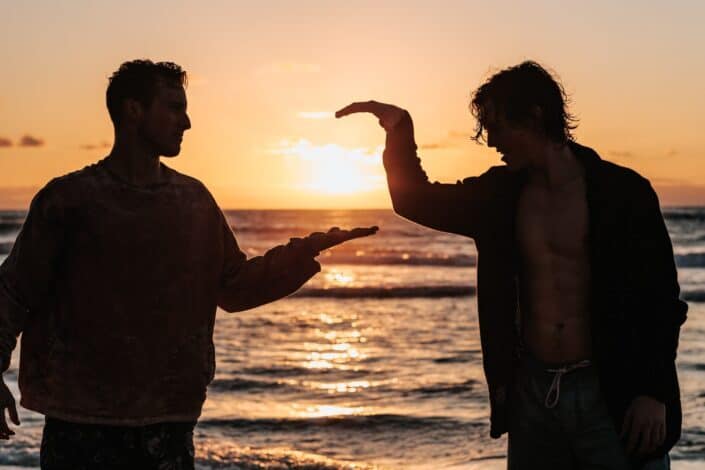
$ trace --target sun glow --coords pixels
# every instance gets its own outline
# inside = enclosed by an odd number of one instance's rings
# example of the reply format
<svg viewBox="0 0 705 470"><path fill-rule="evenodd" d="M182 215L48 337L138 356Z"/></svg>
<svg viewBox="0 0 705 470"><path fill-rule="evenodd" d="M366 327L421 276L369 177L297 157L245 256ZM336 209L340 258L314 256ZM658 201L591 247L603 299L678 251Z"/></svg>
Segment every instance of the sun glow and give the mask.
<svg viewBox="0 0 705 470"><path fill-rule="evenodd" d="M356 193L372 191L384 187L384 176L381 163L381 146L371 152L367 149L361 148L349 149L336 144L315 145L304 139L293 142L283 140L273 153L285 156L287 164L301 172L301 181L297 186L307 191L335 195L347 195Z"/></svg>

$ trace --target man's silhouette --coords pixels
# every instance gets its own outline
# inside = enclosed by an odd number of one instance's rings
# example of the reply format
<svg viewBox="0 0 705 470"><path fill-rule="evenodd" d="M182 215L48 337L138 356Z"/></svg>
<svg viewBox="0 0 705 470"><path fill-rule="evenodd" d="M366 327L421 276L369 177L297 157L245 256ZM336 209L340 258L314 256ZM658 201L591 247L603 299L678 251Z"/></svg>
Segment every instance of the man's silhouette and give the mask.
<svg viewBox="0 0 705 470"><path fill-rule="evenodd" d="M265 255L249 259L240 251L225 217L203 183L175 171L160 162L160 156L177 156L184 132L192 126L186 111L185 72L174 63L139 60L125 63L112 75L107 91L107 105L115 130L114 148L106 158L83 169L52 180L33 198L27 218L8 258L0 268L0 371L7 371L18 334L23 332L19 373L22 406L46 415L40 458L42 469L93 469L194 468L192 432L214 373L213 329L217 306L231 312L253 308L291 294L321 269L314 257L322 250L356 237L373 234L376 228L319 232L268 251ZM19 424L15 402L4 381L0 381L0 438L7 439L13 434L5 420L5 408L14 424Z"/></svg>
<svg viewBox="0 0 705 470"><path fill-rule="evenodd" d="M509 469L583 469L668 468L668 451L680 437L681 413L675 359L680 325L685 321L687 306L681 302L672 249L656 196L648 181L633 171L602 160L594 150L577 144L571 137L572 119L566 110L564 89L538 63L526 62L497 73L475 92L470 107L478 122L475 139L484 140L501 154L506 166L494 167L483 174L454 184L430 184L417 157L411 118L406 111L391 105L374 102L355 103L337 112L337 117L359 112L373 113L387 132L384 162L393 206L398 214L429 227L474 238L478 252L477 291L484 366L490 393L492 438L509 431Z"/></svg>

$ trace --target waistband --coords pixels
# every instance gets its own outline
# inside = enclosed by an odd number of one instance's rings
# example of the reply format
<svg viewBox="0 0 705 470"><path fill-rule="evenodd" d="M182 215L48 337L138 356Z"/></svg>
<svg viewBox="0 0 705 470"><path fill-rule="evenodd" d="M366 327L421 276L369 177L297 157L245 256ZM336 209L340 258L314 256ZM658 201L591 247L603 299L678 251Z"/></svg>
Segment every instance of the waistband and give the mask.
<svg viewBox="0 0 705 470"><path fill-rule="evenodd" d="M575 361L561 362L546 362L536 357L526 350L522 350L519 355L520 363L533 370L542 371L549 373L554 373L560 370L567 372L574 370L594 366L593 362L589 359Z"/></svg>
<svg viewBox="0 0 705 470"><path fill-rule="evenodd" d="M525 351L520 357L522 364L533 372L549 374L553 376L552 382L547 392L544 402L546 408L553 408L559 403L561 388L561 380L564 374L572 373L578 370L591 368L593 364L590 360L584 360L561 363L548 363L533 356Z"/></svg>

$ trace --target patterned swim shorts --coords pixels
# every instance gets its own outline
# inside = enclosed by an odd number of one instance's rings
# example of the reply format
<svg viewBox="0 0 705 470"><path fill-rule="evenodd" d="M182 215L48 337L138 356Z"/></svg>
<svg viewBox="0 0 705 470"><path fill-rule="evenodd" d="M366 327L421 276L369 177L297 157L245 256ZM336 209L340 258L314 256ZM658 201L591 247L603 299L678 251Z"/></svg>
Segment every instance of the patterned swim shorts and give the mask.
<svg viewBox="0 0 705 470"><path fill-rule="evenodd" d="M73 423L46 417L41 445L40 462L41 470L116 470L120 469L151 470L194 470L193 429L196 423L161 423L137 427L98 425Z"/></svg>

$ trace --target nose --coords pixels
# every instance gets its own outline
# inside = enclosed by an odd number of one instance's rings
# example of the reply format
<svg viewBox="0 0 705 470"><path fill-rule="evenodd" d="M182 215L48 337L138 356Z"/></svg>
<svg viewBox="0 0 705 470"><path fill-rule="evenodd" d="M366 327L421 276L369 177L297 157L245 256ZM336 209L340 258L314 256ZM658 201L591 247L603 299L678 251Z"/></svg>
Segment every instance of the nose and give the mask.
<svg viewBox="0 0 705 470"><path fill-rule="evenodd" d="M184 130L190 129L191 127L191 122L189 117L188 114L184 114Z"/></svg>

